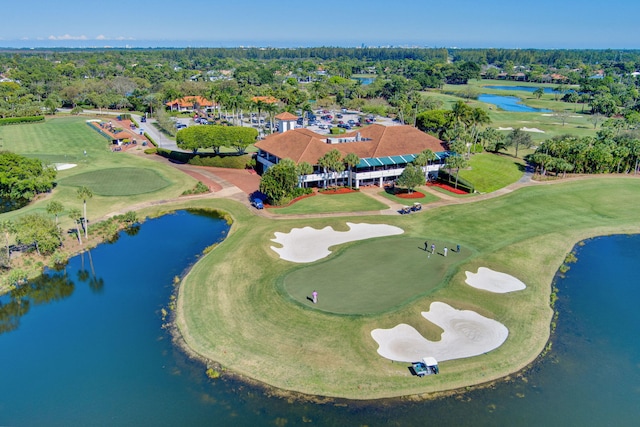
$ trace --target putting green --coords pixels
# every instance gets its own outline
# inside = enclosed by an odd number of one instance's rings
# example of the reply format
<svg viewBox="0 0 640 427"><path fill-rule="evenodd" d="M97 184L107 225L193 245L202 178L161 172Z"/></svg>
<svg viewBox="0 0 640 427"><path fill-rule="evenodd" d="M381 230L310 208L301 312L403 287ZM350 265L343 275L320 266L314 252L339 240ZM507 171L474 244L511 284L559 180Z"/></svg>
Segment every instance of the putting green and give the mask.
<svg viewBox="0 0 640 427"><path fill-rule="evenodd" d="M60 184L74 187L87 186L94 194L104 196L127 196L154 192L169 186L170 182L168 181L155 171L150 169L124 167L120 168L103 169L74 175L60 180Z"/></svg>
<svg viewBox="0 0 640 427"><path fill-rule="evenodd" d="M399 236L355 243L327 260L314 263L297 269L283 276L281 283L287 293L299 303L321 310L337 314L366 315L384 312L405 304L413 299L431 293L443 283L443 279L452 266L464 260L471 255L471 251L462 248L460 254L449 249L447 258L442 255L444 246L456 247L449 242L427 240L429 245L436 244L436 252L432 255L424 250L424 240ZM318 303L314 305L310 299L314 290L318 291Z"/></svg>

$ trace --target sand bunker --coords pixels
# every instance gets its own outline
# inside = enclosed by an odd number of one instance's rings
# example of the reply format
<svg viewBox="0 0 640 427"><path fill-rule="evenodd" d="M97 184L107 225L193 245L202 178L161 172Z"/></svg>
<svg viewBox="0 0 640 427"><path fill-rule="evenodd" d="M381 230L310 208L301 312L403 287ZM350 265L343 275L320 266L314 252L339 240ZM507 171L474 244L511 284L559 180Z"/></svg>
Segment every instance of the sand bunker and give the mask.
<svg viewBox="0 0 640 427"><path fill-rule="evenodd" d="M475 288L484 290L495 293L505 293L522 290L526 288L526 285L518 279L510 275L492 270L481 266L476 273L465 271L466 277L465 283Z"/></svg>
<svg viewBox="0 0 640 427"><path fill-rule="evenodd" d="M77 166L77 164L67 163L58 163L54 164L55 169L58 171L70 169Z"/></svg>
<svg viewBox="0 0 640 427"><path fill-rule="evenodd" d="M444 330L439 341L430 341L426 339L413 327L405 324L400 324L391 329L375 329L370 333L379 346L377 352L382 356L391 360L411 363L427 356L435 357L439 361L465 358L480 355L499 347L508 338L508 329L500 323L469 310L458 310L442 302L432 302L429 312L422 312L422 316Z"/></svg>
<svg viewBox="0 0 640 427"><path fill-rule="evenodd" d="M544 133L546 132L537 128L531 128L523 127L519 129L523 131L530 132ZM498 127L497 130L500 131L511 131L515 129L512 127Z"/></svg>
<svg viewBox="0 0 640 427"><path fill-rule="evenodd" d="M544 133L546 132L537 128L530 128L524 127L520 129L523 131L532 132L542 133Z"/></svg>
<svg viewBox="0 0 640 427"><path fill-rule="evenodd" d="M319 260L331 254L330 247L343 243L371 238L402 234L404 231L400 228L384 224L358 224L346 222L350 230L342 232L334 230L329 226L319 230L310 227L294 228L288 233L276 232L275 237L272 241L283 246L279 247L271 246L271 249L278 253L281 259L297 263L306 263Z"/></svg>

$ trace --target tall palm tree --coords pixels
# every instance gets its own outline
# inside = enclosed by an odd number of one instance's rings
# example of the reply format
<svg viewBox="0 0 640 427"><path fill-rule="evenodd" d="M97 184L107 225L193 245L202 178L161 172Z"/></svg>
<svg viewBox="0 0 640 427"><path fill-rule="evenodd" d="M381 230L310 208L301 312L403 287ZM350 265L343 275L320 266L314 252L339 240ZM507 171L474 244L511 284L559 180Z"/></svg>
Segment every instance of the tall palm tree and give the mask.
<svg viewBox="0 0 640 427"><path fill-rule="evenodd" d="M7 262L6 260L7 266L10 266L10 253L9 240L11 235L16 233L17 229L14 222L7 220L2 220L0 223L0 231L4 234L5 240L6 256Z"/></svg>
<svg viewBox="0 0 640 427"><path fill-rule="evenodd" d="M349 180L349 187L352 187L352 168L358 165L359 164L361 159L354 153L349 153L345 156L344 161L348 166L349 176L348 174Z"/></svg>
<svg viewBox="0 0 640 427"><path fill-rule="evenodd" d="M79 229L82 216L82 212L78 209L77 208L73 208L69 210L68 215L74 222L76 226L77 237L80 244L82 245L82 241L80 227Z"/></svg>
<svg viewBox="0 0 640 427"><path fill-rule="evenodd" d="M85 235L85 239L88 239L87 210L86 205L87 199L94 197L92 192L87 186L83 186L77 189L77 198L83 200L83 211L84 215L83 220L83 224Z"/></svg>
<svg viewBox="0 0 640 427"><path fill-rule="evenodd" d="M46 208L46 212L55 216L55 221L57 227L58 225L58 215L64 211L64 207L60 202L56 201L52 201L47 204Z"/></svg>

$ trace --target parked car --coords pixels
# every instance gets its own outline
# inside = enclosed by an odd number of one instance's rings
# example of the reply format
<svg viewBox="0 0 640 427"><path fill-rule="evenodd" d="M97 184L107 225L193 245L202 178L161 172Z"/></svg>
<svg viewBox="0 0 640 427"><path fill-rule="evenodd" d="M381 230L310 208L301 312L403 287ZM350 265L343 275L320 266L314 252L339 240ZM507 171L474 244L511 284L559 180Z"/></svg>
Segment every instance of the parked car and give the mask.
<svg viewBox="0 0 640 427"><path fill-rule="evenodd" d="M145 123L147 121L146 116L141 116L141 120L139 120L143 123Z"/></svg>
<svg viewBox="0 0 640 427"><path fill-rule="evenodd" d="M253 206L257 209L263 209L264 207L263 201L259 198L258 197L254 197L251 201L252 206Z"/></svg>
<svg viewBox="0 0 640 427"><path fill-rule="evenodd" d="M183 123L176 123L175 126L177 130L182 129L187 127L187 125Z"/></svg>

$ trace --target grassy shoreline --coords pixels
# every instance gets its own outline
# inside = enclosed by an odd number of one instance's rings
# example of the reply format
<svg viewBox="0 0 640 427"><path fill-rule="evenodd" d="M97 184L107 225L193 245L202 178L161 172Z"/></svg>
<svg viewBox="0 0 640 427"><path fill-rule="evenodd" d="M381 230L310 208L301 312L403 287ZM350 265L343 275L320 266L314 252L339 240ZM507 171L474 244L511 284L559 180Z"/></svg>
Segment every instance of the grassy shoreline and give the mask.
<svg viewBox="0 0 640 427"><path fill-rule="evenodd" d="M202 202L229 212L235 223L226 240L197 264L184 279L179 293L176 323L188 347L196 353L240 375L280 389L310 395L358 399L375 399L414 395L422 396L493 381L520 370L536 359L546 346L553 312L549 305L552 280L567 254L578 241L598 235L640 232L640 225L632 213L640 206L640 180L631 178L597 178L524 188L505 196L458 206L447 206L413 216L362 216L308 219L281 219L276 222L248 214L245 208L231 201L211 200ZM274 232L305 226L317 228L328 226L344 230L346 221L397 225L405 230L407 237L424 237L455 241L473 250L473 254L445 273L442 287L434 293L420 297L397 309L373 316L340 316L319 312L296 302L276 285L289 272L299 267L281 260L268 248ZM429 339L437 339L439 332L435 326L420 320L420 311L428 310L429 302L444 301L459 309L471 309L501 322L509 328L510 334L504 345L486 355L442 363L440 377L419 382L409 375L405 363L393 363L376 354L377 345L370 336L371 329L392 327L399 323L409 323ZM481 265L516 276L528 285L526 291L497 297L464 285L464 271L477 271ZM349 249L349 243L335 254ZM626 206L611 210L610 206Z"/></svg>

